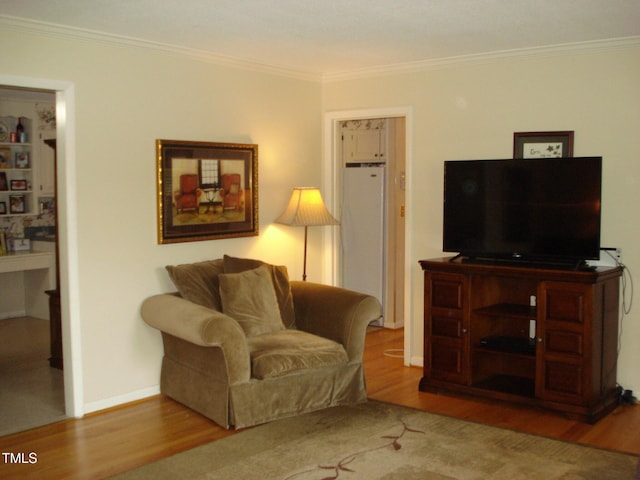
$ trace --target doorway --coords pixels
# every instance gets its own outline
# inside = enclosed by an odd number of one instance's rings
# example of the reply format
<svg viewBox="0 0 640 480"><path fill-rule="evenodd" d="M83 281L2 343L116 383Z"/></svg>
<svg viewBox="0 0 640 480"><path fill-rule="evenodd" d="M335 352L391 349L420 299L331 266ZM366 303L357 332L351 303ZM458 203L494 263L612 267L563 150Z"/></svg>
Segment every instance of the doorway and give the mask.
<svg viewBox="0 0 640 480"><path fill-rule="evenodd" d="M0 85L16 89L47 92L55 96L57 122L56 126L57 148L57 198L59 233L57 240L60 257L59 261L62 340L64 361L64 399L66 416L79 418L84 414L82 388L80 344L80 329L78 291L79 280L78 271L78 246L75 177L75 88L72 82L37 78L22 77L0 74Z"/></svg>
<svg viewBox="0 0 640 480"><path fill-rule="evenodd" d="M391 328L404 328L404 363L409 366L411 357L411 340L412 336L410 290L411 292L411 266L407 263L411 257L410 242L410 218L404 213L410 210L410 184L406 179L410 178L411 156L412 107L393 108L333 112L325 114L324 133L325 155L323 165L324 180L323 188L334 212L338 211L342 201L342 174L343 160L341 127L346 122L365 122L375 119L386 119L393 127L393 134L386 137L395 153L386 161L387 177L387 192L385 209L387 218L384 234L385 240L385 264L384 268L387 273L384 283L383 300L385 321L384 326ZM342 285L342 255L340 229L334 229L330 236L325 236L325 250L328 254L325 260L326 281L338 285Z"/></svg>
<svg viewBox="0 0 640 480"><path fill-rule="evenodd" d="M2 138L2 150L7 158L3 160L1 175L24 180L13 180L8 192L2 192L1 201L23 199L24 212L5 211L0 226L5 238L0 281L2 293L0 300L0 382L4 387L0 395L0 434L7 434L53 422L65 418L64 386L60 342L60 316L50 312L52 303L50 297L58 292L57 216L55 209L55 142L56 134L55 116L56 92L4 86L0 86L0 111L5 129L14 127L16 116L18 124L23 130L21 138ZM47 143L54 139L53 148Z"/></svg>

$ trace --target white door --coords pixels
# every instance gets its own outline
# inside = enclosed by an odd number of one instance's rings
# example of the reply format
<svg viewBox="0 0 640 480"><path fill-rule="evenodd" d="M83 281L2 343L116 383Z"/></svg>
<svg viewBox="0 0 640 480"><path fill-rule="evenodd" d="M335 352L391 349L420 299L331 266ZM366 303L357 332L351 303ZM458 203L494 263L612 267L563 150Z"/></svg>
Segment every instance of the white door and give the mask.
<svg viewBox="0 0 640 480"><path fill-rule="evenodd" d="M37 195L51 197L55 196L55 150L45 143L45 140L56 139L56 129L51 130L44 130L38 133L36 139L37 159L37 187Z"/></svg>

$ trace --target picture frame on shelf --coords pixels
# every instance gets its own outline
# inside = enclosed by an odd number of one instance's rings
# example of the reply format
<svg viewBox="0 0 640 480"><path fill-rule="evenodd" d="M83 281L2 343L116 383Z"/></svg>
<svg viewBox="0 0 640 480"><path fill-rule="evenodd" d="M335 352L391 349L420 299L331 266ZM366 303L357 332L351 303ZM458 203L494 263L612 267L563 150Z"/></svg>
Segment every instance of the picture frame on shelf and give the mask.
<svg viewBox="0 0 640 480"><path fill-rule="evenodd" d="M0 215L6 215L7 213L7 207L6 202L0 202Z"/></svg>
<svg viewBox="0 0 640 480"><path fill-rule="evenodd" d="M258 144L249 144L164 140L158 139L156 143L156 161L158 244L164 244L252 236L258 235Z"/></svg>
<svg viewBox="0 0 640 480"><path fill-rule="evenodd" d="M10 181L10 186L12 191L26 191L27 189L27 181L23 179L15 179Z"/></svg>
<svg viewBox="0 0 640 480"><path fill-rule="evenodd" d="M550 132L515 132L513 144L513 158L520 159L549 158L560 158L573 157L574 131L552 131Z"/></svg>
<svg viewBox="0 0 640 480"><path fill-rule="evenodd" d="M11 214L19 214L26 213L26 199L25 195L9 195L9 210Z"/></svg>
<svg viewBox="0 0 640 480"><path fill-rule="evenodd" d="M0 172L0 191L8 191L9 187L9 185L6 174L5 172Z"/></svg>
<svg viewBox="0 0 640 480"><path fill-rule="evenodd" d="M7 148L4 147L0 148L0 169L6 169L11 168L12 164L11 163L11 152L10 148Z"/></svg>
<svg viewBox="0 0 640 480"><path fill-rule="evenodd" d="M12 251L16 252L29 251L31 250L31 243L30 239L24 238L13 238L12 243Z"/></svg>
<svg viewBox="0 0 640 480"><path fill-rule="evenodd" d="M4 121L0 121L0 143L9 142L10 136L10 129Z"/></svg>
<svg viewBox="0 0 640 480"><path fill-rule="evenodd" d="M16 151L14 157L14 164L16 169L27 169L31 168L30 165L30 161L29 152L25 151Z"/></svg>

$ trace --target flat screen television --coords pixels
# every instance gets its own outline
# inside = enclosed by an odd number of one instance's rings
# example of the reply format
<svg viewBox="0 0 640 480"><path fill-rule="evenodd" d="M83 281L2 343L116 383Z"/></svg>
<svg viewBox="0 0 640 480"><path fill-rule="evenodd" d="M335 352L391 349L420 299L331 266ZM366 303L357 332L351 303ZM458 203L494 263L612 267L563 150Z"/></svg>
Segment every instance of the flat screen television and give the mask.
<svg viewBox="0 0 640 480"><path fill-rule="evenodd" d="M576 157L566 158L444 161L444 200L443 251L454 252L467 259L507 260L575 264L590 259L598 259L600 252L602 157Z"/></svg>

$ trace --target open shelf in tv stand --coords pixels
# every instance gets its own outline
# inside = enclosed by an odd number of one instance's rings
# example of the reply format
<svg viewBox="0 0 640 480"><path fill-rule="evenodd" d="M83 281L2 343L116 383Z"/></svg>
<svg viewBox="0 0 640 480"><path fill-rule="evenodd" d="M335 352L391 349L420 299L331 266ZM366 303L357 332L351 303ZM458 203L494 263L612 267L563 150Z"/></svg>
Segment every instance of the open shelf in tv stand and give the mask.
<svg viewBox="0 0 640 480"><path fill-rule="evenodd" d="M617 405L616 375L619 287L622 268L600 268L584 271L451 262L449 258L420 261L424 274L424 374L419 387L422 391L457 393L476 395L549 409L593 424ZM537 306L530 306L533 296Z"/></svg>

